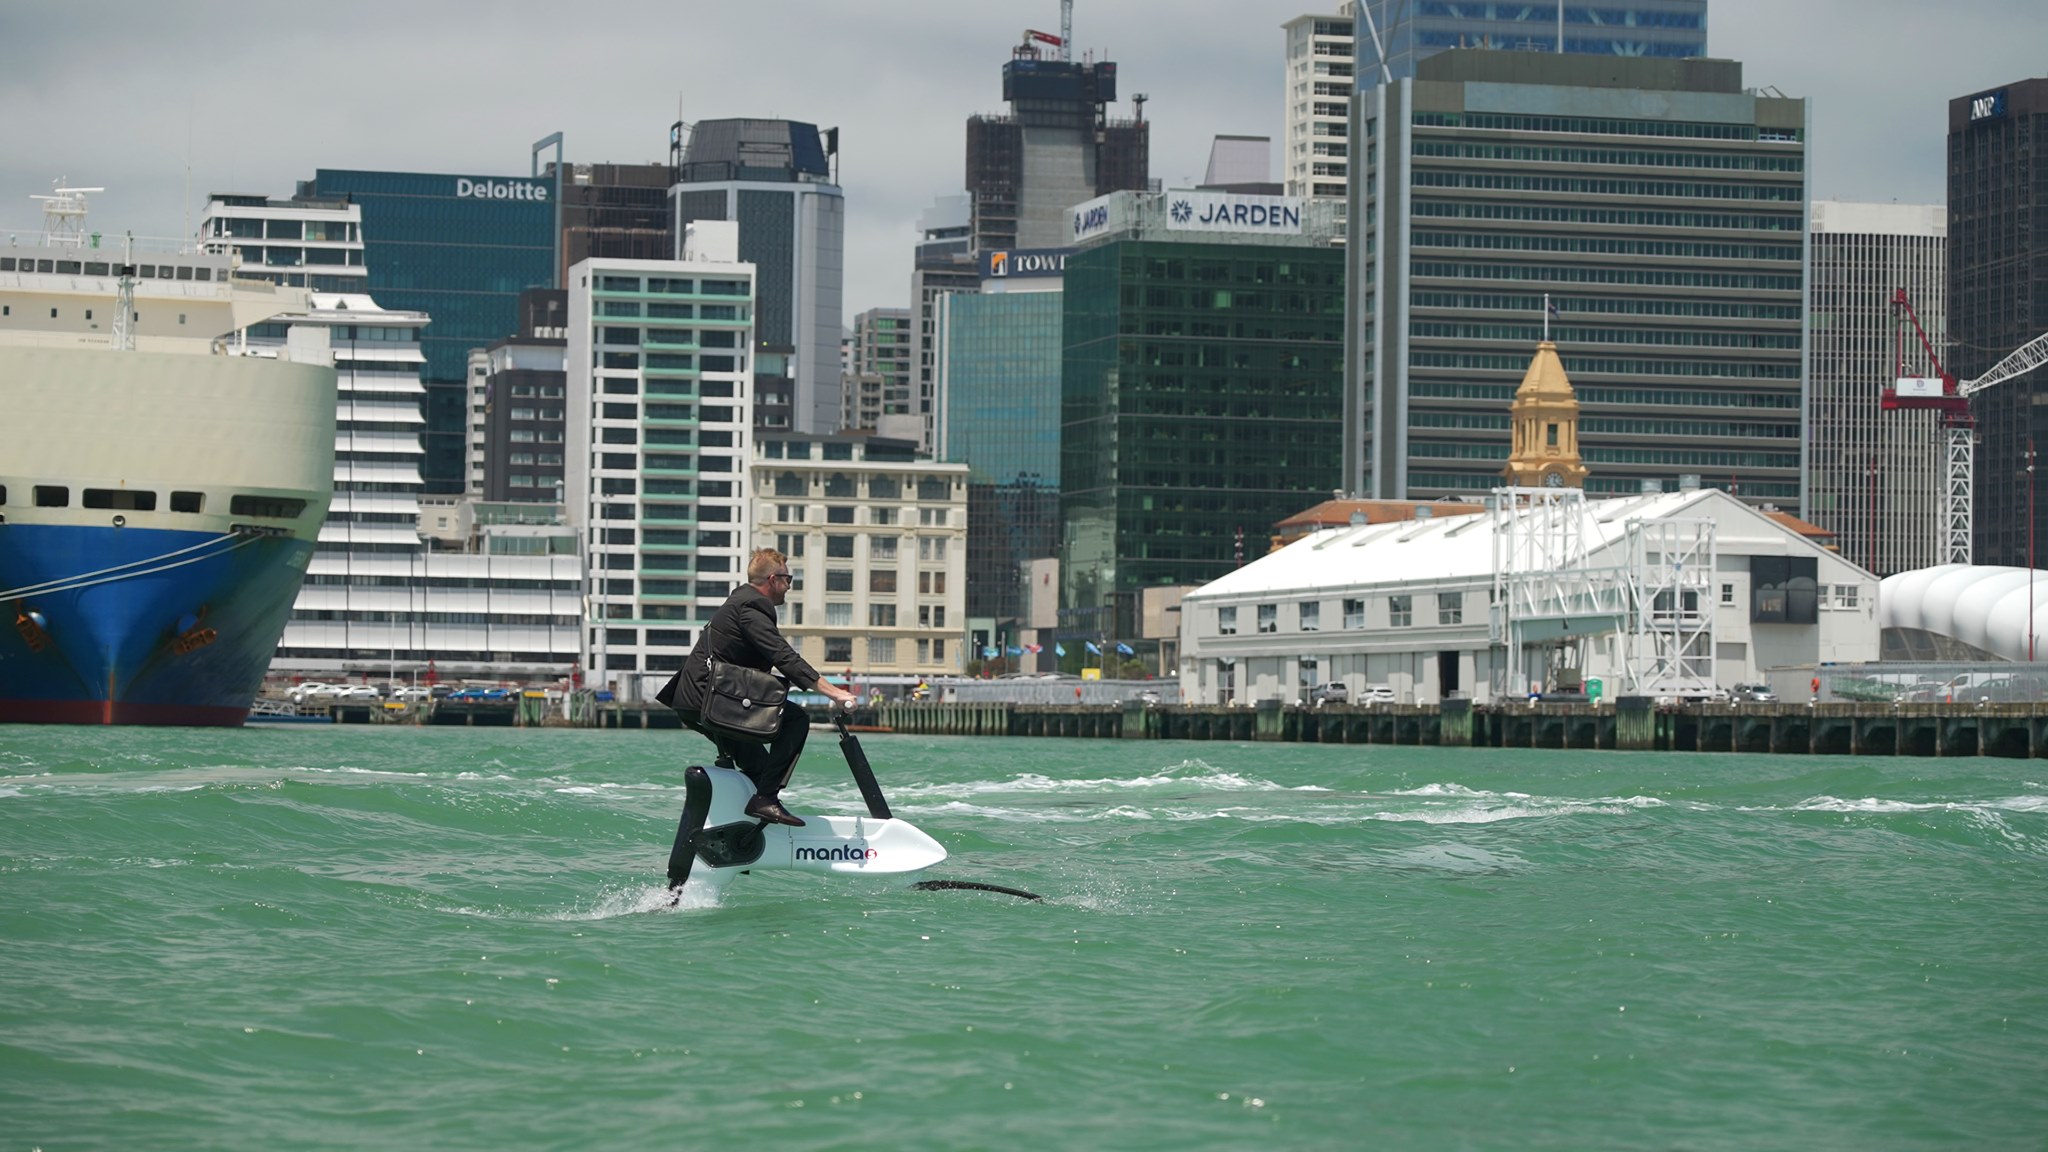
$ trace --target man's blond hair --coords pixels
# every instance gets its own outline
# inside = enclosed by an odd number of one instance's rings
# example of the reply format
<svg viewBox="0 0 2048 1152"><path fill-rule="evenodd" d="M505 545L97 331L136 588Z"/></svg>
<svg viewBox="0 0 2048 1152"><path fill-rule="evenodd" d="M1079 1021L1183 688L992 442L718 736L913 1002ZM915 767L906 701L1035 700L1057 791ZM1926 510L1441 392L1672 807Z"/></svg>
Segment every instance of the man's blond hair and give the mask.
<svg viewBox="0 0 2048 1152"><path fill-rule="evenodd" d="M771 548L761 548L753 551L750 555L747 569L748 583L759 584L773 574L787 567L787 558L784 553Z"/></svg>

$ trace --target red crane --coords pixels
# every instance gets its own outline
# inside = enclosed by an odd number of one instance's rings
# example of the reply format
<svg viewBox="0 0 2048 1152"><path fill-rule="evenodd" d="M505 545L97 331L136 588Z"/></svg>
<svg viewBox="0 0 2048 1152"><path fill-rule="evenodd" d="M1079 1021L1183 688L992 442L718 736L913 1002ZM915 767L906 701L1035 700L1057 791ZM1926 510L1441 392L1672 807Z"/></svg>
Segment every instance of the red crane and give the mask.
<svg viewBox="0 0 2048 1152"><path fill-rule="evenodd" d="M1895 288L1892 303L1897 324L1895 340L1896 363L1894 384L1882 391L1882 410L1938 410L1948 441L1946 480L1947 513L1944 519L1943 556L1948 563L1972 564L1974 453L1974 424L1968 400L1972 395L2048 363L2048 333L2042 333L2004 358L1976 379L1960 382L1946 369L1911 304L1906 290ZM1932 377L1905 377L1904 327L1909 322L1936 375Z"/></svg>

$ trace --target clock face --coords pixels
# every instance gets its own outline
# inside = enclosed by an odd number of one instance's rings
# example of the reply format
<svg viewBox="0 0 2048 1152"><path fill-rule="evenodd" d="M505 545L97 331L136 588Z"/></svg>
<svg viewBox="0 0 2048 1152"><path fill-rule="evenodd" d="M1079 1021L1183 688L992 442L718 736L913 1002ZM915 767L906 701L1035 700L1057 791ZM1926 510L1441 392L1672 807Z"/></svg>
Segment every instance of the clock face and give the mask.
<svg viewBox="0 0 2048 1152"><path fill-rule="evenodd" d="M1562 473L1556 470L1549 470L1544 473L1542 478L1545 486L1550 487L1562 487L1564 483L1564 477Z"/></svg>

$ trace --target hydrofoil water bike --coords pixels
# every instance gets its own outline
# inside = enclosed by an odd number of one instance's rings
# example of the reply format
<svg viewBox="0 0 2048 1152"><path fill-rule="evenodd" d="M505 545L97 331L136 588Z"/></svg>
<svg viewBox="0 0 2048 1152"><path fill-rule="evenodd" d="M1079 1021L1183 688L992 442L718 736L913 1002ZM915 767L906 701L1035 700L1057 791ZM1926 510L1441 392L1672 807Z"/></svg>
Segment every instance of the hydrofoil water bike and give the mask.
<svg viewBox="0 0 2048 1152"><path fill-rule="evenodd" d="M914 878L948 858L944 847L910 822L893 816L865 753L848 726L845 712L835 706L832 716L842 751L867 808L866 816L807 815L801 827L772 823L744 811L756 792L753 781L722 758L711 767L691 766L685 772L685 803L667 868L669 888L678 892L694 876L717 893L733 878L757 870L783 870L845 876ZM916 889L990 891L1038 901L1039 896L1019 889L967 881L923 880L909 884Z"/></svg>

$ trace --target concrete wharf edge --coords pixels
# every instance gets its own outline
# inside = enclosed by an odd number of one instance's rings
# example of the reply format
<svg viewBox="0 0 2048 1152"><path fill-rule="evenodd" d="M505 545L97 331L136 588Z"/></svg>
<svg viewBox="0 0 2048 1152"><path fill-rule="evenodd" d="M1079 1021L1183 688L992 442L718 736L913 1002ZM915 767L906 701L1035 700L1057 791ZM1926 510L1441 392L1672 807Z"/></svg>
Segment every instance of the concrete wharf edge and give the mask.
<svg viewBox="0 0 2048 1152"><path fill-rule="evenodd" d="M1886 756L2048 758L2048 702L1879 704L1868 702L1659 705L1647 697L1620 697L1610 705L1508 702L1479 707L1464 699L1436 705L1329 705L1308 709L1266 700L1254 706L1102 705L894 702L854 713L855 729L929 735L1008 736L1471 747ZM418 725L675 729L681 725L673 711L658 704L609 703L585 708L568 720L536 701L441 703L400 713L383 712L373 706L336 703L327 709L339 723L391 722Z"/></svg>

